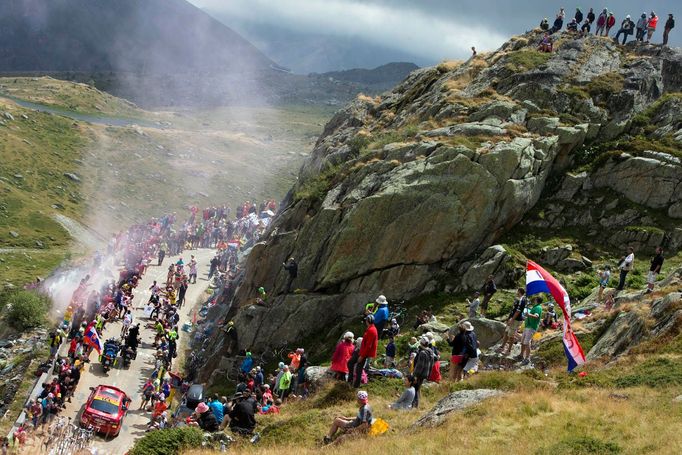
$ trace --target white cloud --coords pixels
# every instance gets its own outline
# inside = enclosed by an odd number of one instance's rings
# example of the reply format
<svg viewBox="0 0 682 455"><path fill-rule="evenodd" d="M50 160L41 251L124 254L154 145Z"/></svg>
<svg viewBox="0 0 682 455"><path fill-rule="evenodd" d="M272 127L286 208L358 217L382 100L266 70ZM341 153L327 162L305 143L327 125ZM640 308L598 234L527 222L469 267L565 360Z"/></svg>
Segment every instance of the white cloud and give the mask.
<svg viewBox="0 0 682 455"><path fill-rule="evenodd" d="M272 24L302 31L343 36L357 36L374 43L436 60L467 55L471 45L482 51L495 49L504 42L505 38L502 34L488 28L472 26L466 17L456 18L437 15L438 11L428 12L404 6L391 7L385 4L372 4L354 0L191 0L194 4L250 21Z"/></svg>

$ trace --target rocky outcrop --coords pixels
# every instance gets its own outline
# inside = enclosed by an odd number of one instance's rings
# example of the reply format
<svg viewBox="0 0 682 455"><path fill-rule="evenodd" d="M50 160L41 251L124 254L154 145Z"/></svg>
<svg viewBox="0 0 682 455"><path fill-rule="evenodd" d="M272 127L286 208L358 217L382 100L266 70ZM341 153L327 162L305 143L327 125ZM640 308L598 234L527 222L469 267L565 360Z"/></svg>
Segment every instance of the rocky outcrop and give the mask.
<svg viewBox="0 0 682 455"><path fill-rule="evenodd" d="M473 390L467 390L454 392L444 397L429 411L417 420L412 427L434 427L443 423L449 414L477 404L487 399L503 395L501 391L490 389L477 389Z"/></svg>
<svg viewBox="0 0 682 455"><path fill-rule="evenodd" d="M629 305L628 311L623 311L618 314L591 349L587 355L588 361L604 357L615 357L624 353L644 340L678 333L679 327L682 322L682 292L670 292L661 297L654 298L639 292L629 294L619 295L616 299L615 309L620 310ZM679 269L658 283L659 287L666 289L682 285L682 269ZM591 296L588 300L595 298Z"/></svg>
<svg viewBox="0 0 682 455"><path fill-rule="evenodd" d="M602 357L614 357L624 352L631 347L639 343L645 335L645 320L638 312L634 311L620 313L616 318L604 334L590 350L586 356L587 360L593 360Z"/></svg>
<svg viewBox="0 0 682 455"><path fill-rule="evenodd" d="M633 202L655 209L666 209L669 217L682 218L682 166L677 158L666 154L656 154L652 152L648 156L633 156L624 153L615 159L610 160L591 177L591 182L596 188L607 187L623 195Z"/></svg>
<svg viewBox="0 0 682 455"><path fill-rule="evenodd" d="M525 271L514 267L514 262L512 257L502 245L493 245L485 250L475 261L463 263L459 269L461 280L458 291L463 291L480 290L489 275L493 276L497 285L503 287L511 286Z"/></svg>
<svg viewBox="0 0 682 455"><path fill-rule="evenodd" d="M241 347L262 348L284 341L305 340L323 333L335 338L361 313L364 303L383 293L391 302L443 290L469 291L480 288L487 274L495 275L499 286L511 286L524 273L515 269L513 255L494 243L518 224L543 196L541 216L525 221L529 226L546 229L576 226L595 236L608 230L607 241L628 243L636 239L644 247L658 241L673 242L673 231L647 229L655 220L646 210L664 210L673 218L681 209L680 165L673 155L659 152L613 152L586 171L562 175L607 141L629 135L652 134L635 115L648 116L661 142L671 140L680 127L674 96L650 113L647 108L663 94L676 90L678 77L669 73L679 66L680 52L667 50L655 55L629 55L626 59L617 46L596 36L578 40L564 35L556 53L540 57L534 52L538 34L530 33L503 46L498 52L463 63L416 70L393 90L377 99L361 98L344 108L328 123L267 234L251 249L245 264L245 273L234 298ZM562 248L542 252L556 269L569 272L590 268L591 261L574 250ZM300 266L292 287L297 292L283 295L288 272L282 269L283 259L293 256ZM249 306L261 285L267 289L270 297L267 307ZM554 183L548 194L547 181Z"/></svg>

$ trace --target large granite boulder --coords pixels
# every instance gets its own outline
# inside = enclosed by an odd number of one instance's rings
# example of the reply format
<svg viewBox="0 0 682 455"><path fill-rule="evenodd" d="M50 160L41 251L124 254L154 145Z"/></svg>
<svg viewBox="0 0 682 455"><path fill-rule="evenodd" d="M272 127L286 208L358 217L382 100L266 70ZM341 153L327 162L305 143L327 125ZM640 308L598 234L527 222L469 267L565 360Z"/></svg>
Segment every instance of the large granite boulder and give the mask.
<svg viewBox="0 0 682 455"><path fill-rule="evenodd" d="M605 332L589 351L586 357L587 360L592 360L604 357L612 358L626 351L633 346L639 343L646 334L646 321L638 312L634 311L628 312L621 312Z"/></svg>
<svg viewBox="0 0 682 455"><path fill-rule="evenodd" d="M477 389L475 390L466 390L451 393L443 398L429 411L418 419L413 425L413 427L432 427L437 426L443 423L449 414L477 404L490 398L503 395L501 391L490 389Z"/></svg>
<svg viewBox="0 0 682 455"><path fill-rule="evenodd" d="M598 188L607 187L622 194L633 202L655 209L664 209L669 211L669 216L677 215L677 206L682 200L682 165L673 162L647 157L633 156L626 154L621 154L618 158L610 160L593 174L591 178L593 185Z"/></svg>
<svg viewBox="0 0 682 455"><path fill-rule="evenodd" d="M488 349L501 341L503 337L506 326L503 322L485 318L472 318L467 320L473 325L478 341L479 341L481 350ZM453 327L451 331L455 331L457 327Z"/></svg>
<svg viewBox="0 0 682 455"><path fill-rule="evenodd" d="M501 286L509 285L516 278L513 267L513 259L502 245L494 245L489 247L472 263L467 263L463 264L459 271L462 276L458 291L464 291L477 290L481 289L488 276L493 275L497 284Z"/></svg>

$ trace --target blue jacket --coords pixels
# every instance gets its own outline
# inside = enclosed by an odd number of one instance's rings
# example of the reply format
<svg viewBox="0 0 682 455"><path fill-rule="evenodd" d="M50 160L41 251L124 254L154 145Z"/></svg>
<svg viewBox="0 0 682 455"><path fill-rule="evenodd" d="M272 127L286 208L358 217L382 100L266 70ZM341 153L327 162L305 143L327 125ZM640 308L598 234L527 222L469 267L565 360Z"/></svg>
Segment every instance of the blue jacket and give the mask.
<svg viewBox="0 0 682 455"><path fill-rule="evenodd" d="M250 372L253 366L253 358L251 357L246 357L243 361L240 368L243 373L247 373Z"/></svg>
<svg viewBox="0 0 682 455"><path fill-rule="evenodd" d="M384 323L388 320L389 316L389 311L388 306L389 305L385 304L384 305L380 305L377 311L375 312L374 317L374 323L375 325L379 325Z"/></svg>
<svg viewBox="0 0 682 455"><path fill-rule="evenodd" d="M218 401L215 401L215 400L208 403L208 407L210 408L219 424L222 422L224 418L224 409L223 404Z"/></svg>

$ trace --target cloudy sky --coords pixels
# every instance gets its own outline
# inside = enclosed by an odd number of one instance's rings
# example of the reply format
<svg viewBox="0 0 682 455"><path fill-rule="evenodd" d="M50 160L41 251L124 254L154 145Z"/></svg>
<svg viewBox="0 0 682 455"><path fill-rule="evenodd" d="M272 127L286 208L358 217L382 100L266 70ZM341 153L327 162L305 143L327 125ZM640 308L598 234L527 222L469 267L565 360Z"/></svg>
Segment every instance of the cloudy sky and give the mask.
<svg viewBox="0 0 682 455"><path fill-rule="evenodd" d="M539 0L510 1L506 0L188 0L197 6L205 9L239 31L246 24L250 25L248 38L258 43L259 33L266 35L269 28L341 39L352 38L380 48L392 50L415 56L421 64L432 63L448 58L460 58L469 55L471 45L483 50L494 50L511 35L523 32L537 25L543 17L553 18L560 6L565 6L570 16L575 10L570 2ZM660 43L663 25L669 12L678 13L682 8L682 2L666 0L647 0L646 7L654 9L662 19L655 39ZM627 13L637 17L642 11L642 2L631 0L620 0L611 5L619 23ZM681 23L671 36L671 44L681 46L682 27ZM592 5L598 10L608 5ZM585 10L591 5L581 2Z"/></svg>

